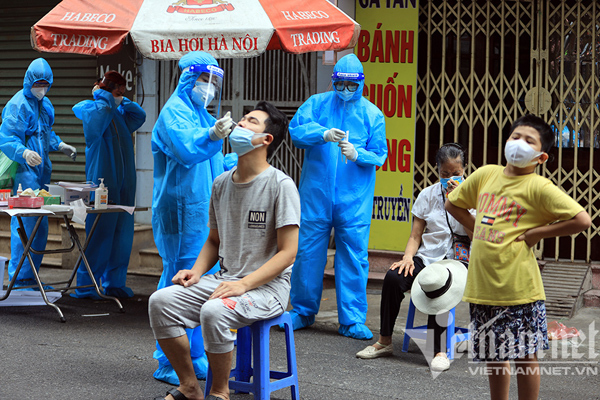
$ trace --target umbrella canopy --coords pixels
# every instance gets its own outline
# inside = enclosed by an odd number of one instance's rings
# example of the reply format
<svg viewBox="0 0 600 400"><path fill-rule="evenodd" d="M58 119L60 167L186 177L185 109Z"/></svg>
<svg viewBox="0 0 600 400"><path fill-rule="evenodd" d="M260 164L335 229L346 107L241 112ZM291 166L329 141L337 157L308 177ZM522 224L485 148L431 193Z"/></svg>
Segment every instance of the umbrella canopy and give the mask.
<svg viewBox="0 0 600 400"><path fill-rule="evenodd" d="M249 57L259 55L268 49L280 49L292 53L304 53L314 51L341 50L355 47L361 27L337 7L325 0L102 0L64 0L32 27L31 38L33 48L39 51L99 55L111 54L119 50L126 36L130 34L140 53L147 58L175 60L190 51L203 50L218 58Z"/></svg>

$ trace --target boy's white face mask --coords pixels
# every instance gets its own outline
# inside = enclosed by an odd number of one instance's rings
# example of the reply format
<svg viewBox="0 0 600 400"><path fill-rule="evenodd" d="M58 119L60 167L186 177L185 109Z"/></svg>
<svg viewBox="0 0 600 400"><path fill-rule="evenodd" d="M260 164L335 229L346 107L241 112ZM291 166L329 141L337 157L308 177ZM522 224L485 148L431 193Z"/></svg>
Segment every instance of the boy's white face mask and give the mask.
<svg viewBox="0 0 600 400"><path fill-rule="evenodd" d="M540 156L544 152L537 152L523 140L519 139L520 140L511 140L506 142L505 147L505 156L508 163L515 166L515 167L522 168L537 164L537 161L532 161L536 158Z"/></svg>
<svg viewBox="0 0 600 400"><path fill-rule="evenodd" d="M32 87L31 90L31 92L38 101L43 99L43 98L48 91L49 89L49 87Z"/></svg>

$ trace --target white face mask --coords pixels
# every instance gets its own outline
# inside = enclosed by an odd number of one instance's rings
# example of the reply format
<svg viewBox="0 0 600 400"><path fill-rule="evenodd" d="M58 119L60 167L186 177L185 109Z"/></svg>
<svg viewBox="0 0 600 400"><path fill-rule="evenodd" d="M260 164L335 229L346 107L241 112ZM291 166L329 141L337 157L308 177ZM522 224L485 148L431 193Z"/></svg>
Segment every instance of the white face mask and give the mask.
<svg viewBox="0 0 600 400"><path fill-rule="evenodd" d="M120 105L123 99L123 97L121 96L117 97L114 97L114 100L117 107Z"/></svg>
<svg viewBox="0 0 600 400"><path fill-rule="evenodd" d="M31 89L31 93L35 96L38 101L43 99L43 98L48 91L49 88L47 87L32 87Z"/></svg>
<svg viewBox="0 0 600 400"><path fill-rule="evenodd" d="M353 97L356 92L351 92L347 89L345 87L345 89L341 91L337 91L336 89L336 93L340 99L344 101L348 101Z"/></svg>
<svg viewBox="0 0 600 400"><path fill-rule="evenodd" d="M544 152L537 152L523 140L519 139L520 140L511 140L506 142L505 147L505 156L508 163L514 165L515 167L522 168L537 164L537 161L532 161Z"/></svg>
<svg viewBox="0 0 600 400"><path fill-rule="evenodd" d="M197 104L203 106L208 105L213 99L215 95L215 85L205 82L196 82L196 83L192 91L192 100Z"/></svg>

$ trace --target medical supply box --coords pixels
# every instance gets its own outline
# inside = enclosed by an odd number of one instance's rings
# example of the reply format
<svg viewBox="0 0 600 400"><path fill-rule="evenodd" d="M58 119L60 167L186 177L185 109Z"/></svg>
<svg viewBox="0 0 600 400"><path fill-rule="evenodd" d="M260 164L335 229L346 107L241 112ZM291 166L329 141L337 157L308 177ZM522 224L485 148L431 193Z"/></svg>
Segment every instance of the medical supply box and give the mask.
<svg viewBox="0 0 600 400"><path fill-rule="evenodd" d="M61 197L58 195L53 195L44 197L39 196L44 199L44 205L57 204L57 205L61 204Z"/></svg>
<svg viewBox="0 0 600 400"><path fill-rule="evenodd" d="M9 208L40 208L44 203L44 197L16 196L13 196L8 198L8 204Z"/></svg>
<svg viewBox="0 0 600 400"><path fill-rule="evenodd" d="M94 190L97 186L95 185L83 183L60 182L57 184L48 184L48 190L51 195L56 195L60 196L61 202L60 204L68 204L79 199L82 199L86 205L89 205L90 197L90 191Z"/></svg>

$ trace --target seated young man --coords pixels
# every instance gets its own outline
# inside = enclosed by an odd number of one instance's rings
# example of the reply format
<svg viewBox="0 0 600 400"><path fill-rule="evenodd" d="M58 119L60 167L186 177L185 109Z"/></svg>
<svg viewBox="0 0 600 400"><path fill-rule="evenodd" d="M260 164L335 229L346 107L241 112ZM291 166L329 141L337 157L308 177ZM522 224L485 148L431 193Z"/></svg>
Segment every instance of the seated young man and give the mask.
<svg viewBox="0 0 600 400"><path fill-rule="evenodd" d="M201 324L205 349L214 380L207 400L229 399L228 382L231 368L235 334L230 330L247 326L258 320L268 319L282 314L287 306L289 297L291 268L296 256L300 218L300 204L298 192L292 179L268 163L267 159L276 149L287 133L287 116L267 102L259 102L254 110L245 115L229 136L229 142L239 157L238 167L222 174L214 181L209 210L209 236L192 269L179 271L172 279L174 285L159 290L150 297L149 306L150 323L155 337L172 365L180 381L180 386L167 392L166 400L195 400L204 398L193 368L185 328L193 328ZM214 266L218 260L222 269L214 275L201 276Z"/></svg>

